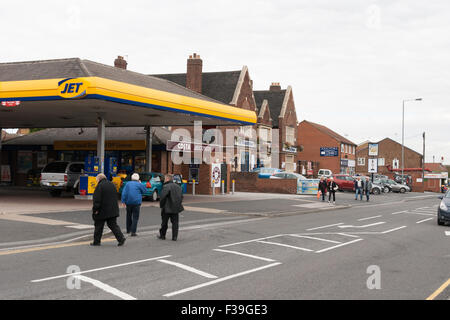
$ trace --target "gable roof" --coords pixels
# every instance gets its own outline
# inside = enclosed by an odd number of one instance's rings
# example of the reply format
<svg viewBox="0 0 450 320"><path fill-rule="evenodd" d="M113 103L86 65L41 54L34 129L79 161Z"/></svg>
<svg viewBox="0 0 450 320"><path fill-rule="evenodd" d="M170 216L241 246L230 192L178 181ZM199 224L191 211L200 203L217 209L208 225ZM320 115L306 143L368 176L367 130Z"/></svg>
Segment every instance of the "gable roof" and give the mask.
<svg viewBox="0 0 450 320"><path fill-rule="evenodd" d="M44 60L38 61L0 63L0 81L15 81L30 80L53 79L67 78L90 77L98 77L121 82L176 94L208 101L217 102L209 97L188 89L173 82L139 73L87 60L83 60L79 58L69 58L67 59Z"/></svg>
<svg viewBox="0 0 450 320"><path fill-rule="evenodd" d="M260 109L264 100L267 100L273 122L273 127L277 129L279 124L278 120L283 106L284 99L286 94L286 90L273 91L267 90L263 90L259 91L253 91L257 108Z"/></svg>
<svg viewBox="0 0 450 320"><path fill-rule="evenodd" d="M440 163L425 163L425 169L426 169L433 172L448 172L448 169Z"/></svg>
<svg viewBox="0 0 450 320"><path fill-rule="evenodd" d="M356 147L356 144L348 139L342 136L330 129L322 125L305 120L301 121L309 124L317 129L322 132L329 136L330 136L340 142L347 143L345 144L355 145Z"/></svg>
<svg viewBox="0 0 450 320"><path fill-rule="evenodd" d="M232 102L239 80L242 70L235 71L213 72L202 72L202 95L206 96L226 104L230 104ZM177 74L156 74L151 76L171 81L181 86L186 87L186 73L179 73Z"/></svg>

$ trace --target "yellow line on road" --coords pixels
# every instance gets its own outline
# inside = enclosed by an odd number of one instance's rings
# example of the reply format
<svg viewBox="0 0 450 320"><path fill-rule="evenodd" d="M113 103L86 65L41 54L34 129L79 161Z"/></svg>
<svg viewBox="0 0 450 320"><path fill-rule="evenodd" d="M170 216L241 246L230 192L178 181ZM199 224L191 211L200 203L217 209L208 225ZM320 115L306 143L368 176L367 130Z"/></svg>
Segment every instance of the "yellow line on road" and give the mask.
<svg viewBox="0 0 450 320"><path fill-rule="evenodd" d="M22 253L52 249L53 249L76 246L87 245L91 243L91 241L82 241L84 242L67 243L63 244L51 245L39 247L28 248L13 250L4 251L0 251L0 256L5 255L9 255ZM102 243L107 242L116 241L116 239L114 238L108 238L106 239L102 239Z"/></svg>
<svg viewBox="0 0 450 320"><path fill-rule="evenodd" d="M437 289L434 293L429 296L426 300L432 300L434 299L442 293L450 284L450 279L448 279L442 286Z"/></svg>

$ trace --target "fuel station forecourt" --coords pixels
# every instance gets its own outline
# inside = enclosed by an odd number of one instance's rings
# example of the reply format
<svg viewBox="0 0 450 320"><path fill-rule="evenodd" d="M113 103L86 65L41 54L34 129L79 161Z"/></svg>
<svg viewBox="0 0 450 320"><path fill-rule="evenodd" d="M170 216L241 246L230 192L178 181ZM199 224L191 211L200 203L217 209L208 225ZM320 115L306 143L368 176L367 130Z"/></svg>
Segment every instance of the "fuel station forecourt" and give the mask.
<svg viewBox="0 0 450 320"><path fill-rule="evenodd" d="M166 80L78 58L65 59L4 63L0 64L0 128L66 128L97 127L97 141L98 173L105 172L105 127L146 127L146 172L151 171L151 126L191 126L198 123L208 126L252 125L256 123L256 113L227 105Z"/></svg>

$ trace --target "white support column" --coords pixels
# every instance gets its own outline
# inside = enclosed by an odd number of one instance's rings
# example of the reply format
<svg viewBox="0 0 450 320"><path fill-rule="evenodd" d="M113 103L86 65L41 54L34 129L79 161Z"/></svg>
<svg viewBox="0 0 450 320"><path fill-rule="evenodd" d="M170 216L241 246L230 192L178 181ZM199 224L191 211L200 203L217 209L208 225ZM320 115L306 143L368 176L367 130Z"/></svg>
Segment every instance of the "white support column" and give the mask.
<svg viewBox="0 0 450 320"><path fill-rule="evenodd" d="M147 126L145 127L146 133L146 154L145 171L147 172L151 172L152 170L152 139L151 126Z"/></svg>
<svg viewBox="0 0 450 320"><path fill-rule="evenodd" d="M105 120L102 116L99 115L98 119L97 138L97 155L99 158L99 170L100 174L105 172L104 168L105 164Z"/></svg>

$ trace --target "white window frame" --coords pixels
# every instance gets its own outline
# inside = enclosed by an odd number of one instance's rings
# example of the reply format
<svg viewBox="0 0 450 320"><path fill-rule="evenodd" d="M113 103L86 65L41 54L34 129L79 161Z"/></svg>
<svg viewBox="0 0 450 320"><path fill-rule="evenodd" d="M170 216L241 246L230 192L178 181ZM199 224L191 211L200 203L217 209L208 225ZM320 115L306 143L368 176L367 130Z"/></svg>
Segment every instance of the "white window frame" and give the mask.
<svg viewBox="0 0 450 320"><path fill-rule="evenodd" d="M364 166L365 164L365 158L363 157L359 158L358 157L358 161L357 165L360 166Z"/></svg>
<svg viewBox="0 0 450 320"><path fill-rule="evenodd" d="M286 137L286 142L291 144L292 145L296 144L295 143L295 128L288 126L285 127Z"/></svg>
<svg viewBox="0 0 450 320"><path fill-rule="evenodd" d="M341 153L344 153L344 144L341 144Z"/></svg>
<svg viewBox="0 0 450 320"><path fill-rule="evenodd" d="M378 158L378 166L385 166L385 158Z"/></svg>

